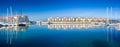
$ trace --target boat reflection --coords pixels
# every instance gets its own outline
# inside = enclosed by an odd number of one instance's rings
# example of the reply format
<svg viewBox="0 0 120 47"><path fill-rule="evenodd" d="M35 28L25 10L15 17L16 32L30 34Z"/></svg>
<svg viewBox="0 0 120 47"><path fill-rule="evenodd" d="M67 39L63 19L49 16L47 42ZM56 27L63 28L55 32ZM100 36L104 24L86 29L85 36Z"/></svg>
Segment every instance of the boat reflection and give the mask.
<svg viewBox="0 0 120 47"><path fill-rule="evenodd" d="M28 27L29 26L9 26L5 27L1 27L0 30L13 31L24 31L25 32Z"/></svg>

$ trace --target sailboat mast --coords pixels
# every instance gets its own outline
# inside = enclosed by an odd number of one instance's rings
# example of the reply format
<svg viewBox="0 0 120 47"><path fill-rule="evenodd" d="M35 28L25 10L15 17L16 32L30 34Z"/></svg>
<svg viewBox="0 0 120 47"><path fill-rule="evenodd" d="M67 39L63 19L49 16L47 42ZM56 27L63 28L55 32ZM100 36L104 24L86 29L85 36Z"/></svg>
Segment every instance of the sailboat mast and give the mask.
<svg viewBox="0 0 120 47"><path fill-rule="evenodd" d="M10 12L12 18L12 7L10 7Z"/></svg>
<svg viewBox="0 0 120 47"><path fill-rule="evenodd" d="M7 9L7 17L8 15L8 7Z"/></svg>
<svg viewBox="0 0 120 47"><path fill-rule="evenodd" d="M108 7L106 8L107 18L107 24L109 24L109 20L108 11Z"/></svg>
<svg viewBox="0 0 120 47"><path fill-rule="evenodd" d="M8 18L8 7L7 10L7 15L6 15ZM8 21L8 19L4 19L6 20L7 23Z"/></svg>
<svg viewBox="0 0 120 47"><path fill-rule="evenodd" d="M22 15L23 11L22 13L22 7L21 10L21 17Z"/></svg>
<svg viewBox="0 0 120 47"><path fill-rule="evenodd" d="M112 20L112 6L110 9L110 14ZM112 23L112 22L113 21L109 22Z"/></svg>
<svg viewBox="0 0 120 47"><path fill-rule="evenodd" d="M17 17L17 13L16 11L16 15Z"/></svg>
<svg viewBox="0 0 120 47"><path fill-rule="evenodd" d="M12 17L12 7L10 5L10 13L11 19ZM11 23L12 25L13 21L13 20L12 18L10 24Z"/></svg>

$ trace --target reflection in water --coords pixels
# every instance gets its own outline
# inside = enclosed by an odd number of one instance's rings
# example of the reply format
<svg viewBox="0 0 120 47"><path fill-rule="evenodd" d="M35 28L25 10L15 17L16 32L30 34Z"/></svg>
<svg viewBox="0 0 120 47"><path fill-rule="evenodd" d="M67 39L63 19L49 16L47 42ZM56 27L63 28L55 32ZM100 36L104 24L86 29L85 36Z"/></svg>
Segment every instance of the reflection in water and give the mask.
<svg viewBox="0 0 120 47"><path fill-rule="evenodd" d="M61 47L59 46L64 47L91 47L89 46L94 47L119 47L120 45L120 34L119 34L120 32L114 28L112 27L108 27L91 25L87 24L89 25L85 24L87 25L73 24L52 24L48 25L48 29L46 26L30 26L28 30L28 27L15 27L17 26L11 27L13 26L9 27L1 27L1 32L5 34L3 36L7 38L5 41L5 43L6 41L8 45L9 44L14 47L14 46L19 47L17 46L26 47L24 46L30 47L28 46L33 47L45 47L43 46L48 47ZM70 30L67 28L73 29L69 31L74 31L73 32L61 32L61 31L65 31ZM81 31L85 30L80 28L91 28L87 30L84 31L86 32L81 32ZM53 32L52 28L53 29L55 29L54 28L59 30L54 30L55 31L57 32ZM23 34L23 32L25 32L27 29L27 32ZM32 30L39 31L37 32L35 32ZM39 32L40 31L42 30L44 32ZM21 37L23 37L24 35L24 38L21 39ZM99 27L100 28L95 28L95 27ZM64 30L60 30L61 29L66 29ZM90 32L90 31L94 31L95 32ZM74 32L75 31L77 31L79 32ZM37 27L35 28L32 27ZM97 29L95 30L92 29ZM50 31L48 32L45 31ZM22 34L20 34L21 32ZM1 41L0 43L2 43ZM102 27L104 28L101 28Z"/></svg>
<svg viewBox="0 0 120 47"><path fill-rule="evenodd" d="M120 46L120 36L119 38L120 35L118 34L119 32L119 28L120 30L119 26L103 26L99 25L101 26L96 25L84 24L52 24L48 25L48 28L51 29L59 29L57 30L62 29L68 29L68 28L72 29L76 28L75 29L87 28L91 28L100 27L100 28L103 27L107 28L105 29L106 31L105 30L106 38L107 41L103 40L96 40L98 39L94 40L93 39L92 45L93 43L93 47L106 47L113 46L109 43L114 43L116 45L115 43L117 43L118 46Z"/></svg>
<svg viewBox="0 0 120 47"><path fill-rule="evenodd" d="M115 30L120 30L120 26L115 25L113 26L100 25L87 24L52 24L48 25L49 30L50 29L54 29L54 28L59 30L60 29L68 29L68 28L72 29L77 28L75 29L87 28L91 28L100 27L104 27L108 28L111 27L117 29Z"/></svg>
<svg viewBox="0 0 120 47"><path fill-rule="evenodd" d="M120 33L118 29L115 28L119 26L117 26L113 28L113 27L107 27L106 35L107 35L107 42L109 42L109 43L113 43L114 41L115 45L118 45L118 46L116 46L116 47L119 47L120 46L120 34L119 34ZM117 44L116 44L117 43ZM114 47L115 47L115 46Z"/></svg>
<svg viewBox="0 0 120 47"><path fill-rule="evenodd" d="M85 24L52 24L48 25L49 30L50 29L54 29L54 28L59 30L60 29L68 29L68 28L72 29L76 28L77 29L86 28L90 28L101 27L105 27L103 26L97 25Z"/></svg>
<svg viewBox="0 0 120 47"><path fill-rule="evenodd" d="M11 45L13 40L13 39L17 39L18 35L18 33L23 32L25 32L27 30L28 26L9 26L5 27L1 27L0 30L1 30L5 33L4 36L8 37L6 39L6 43Z"/></svg>
<svg viewBox="0 0 120 47"><path fill-rule="evenodd" d="M27 27L25 26L14 26L12 27L6 27L5 30L8 31L17 31L15 32L20 31L21 31L25 32Z"/></svg>

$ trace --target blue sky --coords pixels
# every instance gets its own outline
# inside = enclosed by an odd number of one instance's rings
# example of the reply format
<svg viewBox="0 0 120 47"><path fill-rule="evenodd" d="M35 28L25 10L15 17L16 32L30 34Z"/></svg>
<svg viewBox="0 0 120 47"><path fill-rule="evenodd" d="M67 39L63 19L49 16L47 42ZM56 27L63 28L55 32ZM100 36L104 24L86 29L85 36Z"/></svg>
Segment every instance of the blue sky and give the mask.
<svg viewBox="0 0 120 47"><path fill-rule="evenodd" d="M31 21L32 20L44 20L48 18L49 17L106 17L106 7L112 7L113 9L113 13L114 18L119 18L120 16L120 1L118 0L0 0L0 15L6 15L6 8L9 8L11 5L13 9L13 14L17 13L16 12L20 14L21 13L21 9L22 9L22 13L28 15ZM112 18L113 18L113 17L109 17Z"/></svg>

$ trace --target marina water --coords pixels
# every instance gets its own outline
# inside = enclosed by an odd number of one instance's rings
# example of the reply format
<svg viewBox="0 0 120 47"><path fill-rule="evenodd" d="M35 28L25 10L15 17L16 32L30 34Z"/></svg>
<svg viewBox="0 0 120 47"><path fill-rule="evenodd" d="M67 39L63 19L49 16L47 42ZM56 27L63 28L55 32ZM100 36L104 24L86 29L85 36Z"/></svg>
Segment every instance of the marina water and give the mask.
<svg viewBox="0 0 120 47"><path fill-rule="evenodd" d="M120 47L120 31L115 29L116 28L108 27L95 27L91 28L93 27L89 28L75 28L77 27L71 28L67 28L63 29L61 26L59 29L54 27L55 28L49 28L49 25L29 25L31 26L19 27L20 26L16 27L1 27L0 32L0 47Z"/></svg>

